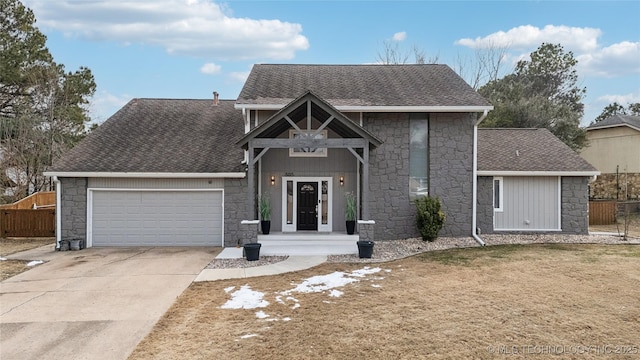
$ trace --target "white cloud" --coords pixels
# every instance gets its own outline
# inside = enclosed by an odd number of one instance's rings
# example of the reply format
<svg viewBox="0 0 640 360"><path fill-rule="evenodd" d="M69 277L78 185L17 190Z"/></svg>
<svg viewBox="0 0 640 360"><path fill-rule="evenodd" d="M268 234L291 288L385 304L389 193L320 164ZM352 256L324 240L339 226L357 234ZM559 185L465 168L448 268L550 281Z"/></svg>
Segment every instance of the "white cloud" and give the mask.
<svg viewBox="0 0 640 360"><path fill-rule="evenodd" d="M91 123L95 123L100 124L131 100L133 98L126 94L115 95L105 91L98 91L93 97L90 102L89 111L91 118Z"/></svg>
<svg viewBox="0 0 640 360"><path fill-rule="evenodd" d="M57 30L69 35L91 40L116 41L125 44L149 44L163 47L168 53L212 58L224 60L271 59L292 59L297 51L306 50L309 46L308 39L302 35L302 28L300 24L271 20L233 17L226 9L209 0L150 0L128 1L116 0L74 1L24 0L25 5L32 9L38 18L38 26Z"/></svg>
<svg viewBox="0 0 640 360"><path fill-rule="evenodd" d="M468 38L464 38L456 41L455 44L466 46L472 48L502 47L505 48L516 48L520 49L524 48L537 47L544 42L551 43L560 43L566 49L578 52L590 51L597 48L597 40L601 33L600 29L584 27L586 28L575 27L547 25L543 28L539 28L531 25L523 25L511 29L507 31L499 31L488 35L484 37Z"/></svg>
<svg viewBox="0 0 640 360"><path fill-rule="evenodd" d="M621 94L623 95L617 94L608 94L599 96L596 101L600 102L606 105L616 102L621 105L626 106L632 103L640 103L640 89L637 93Z"/></svg>
<svg viewBox="0 0 640 360"><path fill-rule="evenodd" d="M218 74L221 70L221 66L214 63L205 63L200 69L201 72L205 74L212 75Z"/></svg>
<svg viewBox="0 0 640 360"><path fill-rule="evenodd" d="M577 55L578 65L582 73L588 75L604 77L612 77L626 75L636 73L640 73L640 42L634 42L625 41L588 53Z"/></svg>
<svg viewBox="0 0 640 360"><path fill-rule="evenodd" d="M244 83L248 77L250 73L250 71L245 71L247 72L233 72L229 73L229 77L235 81L239 82Z"/></svg>
<svg viewBox="0 0 640 360"><path fill-rule="evenodd" d="M397 41L398 42L403 41L406 39L407 33L403 31L404 32L398 32L393 35L393 41Z"/></svg>

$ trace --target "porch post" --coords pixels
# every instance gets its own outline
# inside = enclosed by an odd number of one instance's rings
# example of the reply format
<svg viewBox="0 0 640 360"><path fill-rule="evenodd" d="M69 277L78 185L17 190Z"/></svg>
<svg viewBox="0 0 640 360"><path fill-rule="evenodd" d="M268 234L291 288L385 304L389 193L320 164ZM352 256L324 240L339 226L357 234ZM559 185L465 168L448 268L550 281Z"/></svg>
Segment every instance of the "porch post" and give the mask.
<svg viewBox="0 0 640 360"><path fill-rule="evenodd" d="M256 218L255 211L255 172L254 155L254 151L253 140L250 140L248 146L248 160L247 164L248 168L247 178L248 186L248 219L252 220Z"/></svg>
<svg viewBox="0 0 640 360"><path fill-rule="evenodd" d="M363 163L362 186L362 193L361 200L362 212L361 214L362 220L370 220L369 216L369 200L368 202L369 194L369 146L368 141L363 148Z"/></svg>

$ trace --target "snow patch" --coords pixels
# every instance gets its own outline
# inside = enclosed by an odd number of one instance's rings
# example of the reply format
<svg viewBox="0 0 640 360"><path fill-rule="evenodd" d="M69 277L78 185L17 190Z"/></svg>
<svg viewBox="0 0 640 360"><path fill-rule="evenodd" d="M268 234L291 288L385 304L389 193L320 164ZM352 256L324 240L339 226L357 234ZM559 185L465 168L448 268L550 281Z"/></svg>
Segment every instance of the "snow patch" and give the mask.
<svg viewBox="0 0 640 360"><path fill-rule="evenodd" d="M27 267L31 267L39 265L45 262L41 260L35 260L33 261L32 261L26 264Z"/></svg>
<svg viewBox="0 0 640 360"><path fill-rule="evenodd" d="M344 294L343 293L342 291L333 289L333 290L330 291L329 296L332 297L340 297Z"/></svg>
<svg viewBox="0 0 640 360"><path fill-rule="evenodd" d="M223 290L227 293L228 293L236 288L234 287L236 286L231 286L226 288Z"/></svg>
<svg viewBox="0 0 640 360"><path fill-rule="evenodd" d="M269 302L263 299L264 293L252 290L249 285L243 285L239 290L235 291L231 294L233 297L220 307L226 309L249 309L260 308L268 306Z"/></svg>
<svg viewBox="0 0 640 360"><path fill-rule="evenodd" d="M8 258L0 257L0 261L6 261L7 259Z"/></svg>
<svg viewBox="0 0 640 360"><path fill-rule="evenodd" d="M375 288L381 288L382 286L378 284L372 284L371 286Z"/></svg>
<svg viewBox="0 0 640 360"><path fill-rule="evenodd" d="M248 335L244 335L240 336L241 339L245 339L260 336L257 334L246 334Z"/></svg>
<svg viewBox="0 0 640 360"><path fill-rule="evenodd" d="M262 319L269 318L267 317L271 316L262 311L259 311L255 313L257 318Z"/></svg>

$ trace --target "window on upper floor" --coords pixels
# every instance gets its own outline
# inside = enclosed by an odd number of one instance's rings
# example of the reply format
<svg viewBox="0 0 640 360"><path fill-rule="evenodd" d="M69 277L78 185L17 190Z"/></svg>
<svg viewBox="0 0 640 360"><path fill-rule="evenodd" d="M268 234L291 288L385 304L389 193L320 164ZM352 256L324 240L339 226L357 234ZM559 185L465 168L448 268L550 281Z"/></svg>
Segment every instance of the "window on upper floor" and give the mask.
<svg viewBox="0 0 640 360"><path fill-rule="evenodd" d="M409 119L410 129L409 165L410 167L409 191L411 201L420 196L427 196L429 193L428 168L429 164L428 157L428 114L424 113L411 114Z"/></svg>

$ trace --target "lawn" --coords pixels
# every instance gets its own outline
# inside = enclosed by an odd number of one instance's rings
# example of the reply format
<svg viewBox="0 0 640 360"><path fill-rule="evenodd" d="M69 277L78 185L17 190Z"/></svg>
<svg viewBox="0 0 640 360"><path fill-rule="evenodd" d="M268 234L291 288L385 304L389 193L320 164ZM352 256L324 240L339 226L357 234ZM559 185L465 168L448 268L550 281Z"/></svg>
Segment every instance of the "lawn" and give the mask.
<svg viewBox="0 0 640 360"><path fill-rule="evenodd" d="M55 238L0 238L0 258L3 258L8 255L23 251L28 250L47 245L53 246L55 242ZM4 280L27 270L31 268L26 266L30 261L14 260L0 260L0 281Z"/></svg>
<svg viewBox="0 0 640 360"><path fill-rule="evenodd" d="M131 355L130 359L408 359L424 358L447 359L474 358L478 359L535 357L540 358L617 359L638 358L640 350L640 245L509 245L431 252L383 264L326 264L307 270L283 275L192 284L178 299Z"/></svg>

